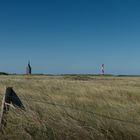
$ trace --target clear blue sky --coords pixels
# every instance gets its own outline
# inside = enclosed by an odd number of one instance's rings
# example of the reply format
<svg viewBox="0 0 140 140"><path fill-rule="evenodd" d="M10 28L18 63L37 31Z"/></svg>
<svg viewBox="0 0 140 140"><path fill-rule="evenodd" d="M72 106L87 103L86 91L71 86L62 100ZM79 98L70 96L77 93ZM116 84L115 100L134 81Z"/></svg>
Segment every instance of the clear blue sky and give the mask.
<svg viewBox="0 0 140 140"><path fill-rule="evenodd" d="M51 73L55 74L66 73L100 73L100 66L103 62L105 65L105 73L122 74L140 74L140 0L43 0L1 0L0 3L0 71L3 71L13 73L25 73L25 66L30 58L34 73Z"/></svg>

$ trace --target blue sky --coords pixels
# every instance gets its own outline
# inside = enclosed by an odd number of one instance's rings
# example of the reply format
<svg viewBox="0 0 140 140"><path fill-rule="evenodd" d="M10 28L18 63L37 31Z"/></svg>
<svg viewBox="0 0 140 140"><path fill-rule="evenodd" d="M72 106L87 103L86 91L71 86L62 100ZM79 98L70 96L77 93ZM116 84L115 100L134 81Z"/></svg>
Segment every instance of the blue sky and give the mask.
<svg viewBox="0 0 140 140"><path fill-rule="evenodd" d="M50 73L54 74L69 73L100 73L100 66L103 62L105 65L105 72L115 74L140 74L140 0L45 0L6 0L1 0L0 3L0 71L3 71L13 73L25 73L25 68L28 61L30 58L34 73Z"/></svg>

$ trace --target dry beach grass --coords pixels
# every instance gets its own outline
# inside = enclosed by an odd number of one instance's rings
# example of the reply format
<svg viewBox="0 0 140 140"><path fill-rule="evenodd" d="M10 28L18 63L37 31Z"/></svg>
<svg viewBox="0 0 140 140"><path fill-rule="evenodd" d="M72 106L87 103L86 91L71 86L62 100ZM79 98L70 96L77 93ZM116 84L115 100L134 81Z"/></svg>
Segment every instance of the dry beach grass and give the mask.
<svg viewBox="0 0 140 140"><path fill-rule="evenodd" d="M16 92L22 101L26 109L26 112L11 108L9 112L5 116L7 124L2 133L0 133L0 139L13 140L29 140L72 140L134 140L132 139L139 140L140 138L140 77L114 77L92 76L0 76L0 101L3 95L5 86L11 86Z"/></svg>

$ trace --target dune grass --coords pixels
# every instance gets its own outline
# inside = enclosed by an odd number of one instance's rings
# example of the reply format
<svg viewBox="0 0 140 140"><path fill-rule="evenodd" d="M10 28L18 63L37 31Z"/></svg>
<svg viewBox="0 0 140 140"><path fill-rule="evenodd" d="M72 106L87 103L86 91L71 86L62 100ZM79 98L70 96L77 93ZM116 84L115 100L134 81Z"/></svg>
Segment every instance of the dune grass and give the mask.
<svg viewBox="0 0 140 140"><path fill-rule="evenodd" d="M134 140L140 140L140 77L114 77L92 76L0 76L0 100L1 102L5 87L6 86L13 87L13 88L22 101L26 109L25 112L18 109L11 108L9 112L4 116L7 123L6 127L2 130L4 131L0 133L0 139L5 140L47 140Z"/></svg>

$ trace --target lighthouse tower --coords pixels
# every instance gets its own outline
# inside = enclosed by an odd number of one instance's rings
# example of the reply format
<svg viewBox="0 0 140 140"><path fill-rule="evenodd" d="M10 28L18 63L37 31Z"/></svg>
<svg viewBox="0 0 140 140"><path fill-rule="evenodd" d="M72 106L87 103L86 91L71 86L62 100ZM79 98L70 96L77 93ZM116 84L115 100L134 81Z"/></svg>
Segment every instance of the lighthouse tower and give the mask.
<svg viewBox="0 0 140 140"><path fill-rule="evenodd" d="M30 61L28 61L28 64L26 68L26 73L27 75L31 75L32 73L32 68L30 64Z"/></svg>
<svg viewBox="0 0 140 140"><path fill-rule="evenodd" d="M104 69L104 64L102 64L101 69L101 73L103 76L105 72Z"/></svg>

